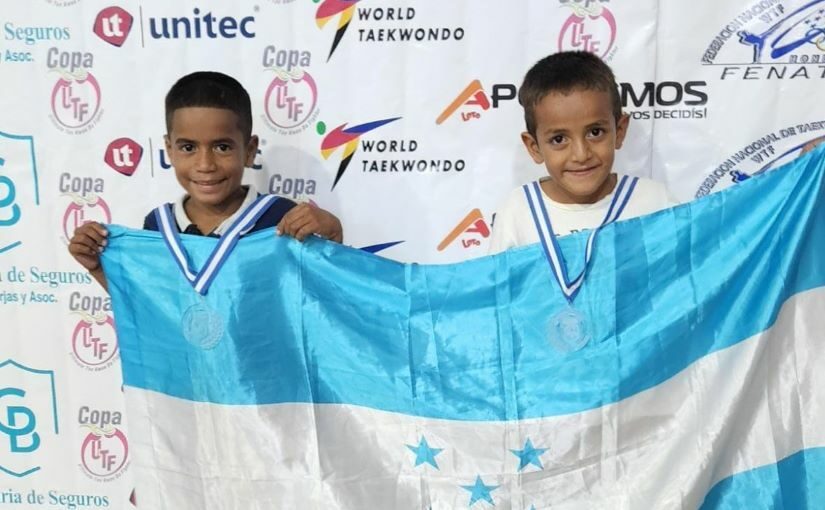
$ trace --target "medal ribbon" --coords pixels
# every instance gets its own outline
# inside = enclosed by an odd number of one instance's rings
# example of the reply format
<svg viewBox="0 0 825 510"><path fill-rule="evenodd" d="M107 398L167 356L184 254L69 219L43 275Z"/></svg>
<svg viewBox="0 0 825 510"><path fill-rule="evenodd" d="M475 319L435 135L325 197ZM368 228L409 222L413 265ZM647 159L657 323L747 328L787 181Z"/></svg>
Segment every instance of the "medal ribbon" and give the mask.
<svg viewBox="0 0 825 510"><path fill-rule="evenodd" d="M632 194L638 181L637 177L622 176L618 183L608 210L600 225L591 231L586 245L584 266L579 274L570 280L567 270L566 265L542 197L542 191L538 181L523 185L523 187L539 238L552 271L566 299L571 303L580 289L584 281L586 270L591 260L595 238L601 228L615 221L620 217Z"/></svg>
<svg viewBox="0 0 825 510"><path fill-rule="evenodd" d="M267 211L278 198L274 195L262 195L255 200L231 225L222 236L200 271L195 271L192 267L180 239L180 235L177 229L171 204L165 204L154 210L158 225L167 246L187 280L191 283L197 293L205 295L210 285L242 235L248 232L262 215Z"/></svg>

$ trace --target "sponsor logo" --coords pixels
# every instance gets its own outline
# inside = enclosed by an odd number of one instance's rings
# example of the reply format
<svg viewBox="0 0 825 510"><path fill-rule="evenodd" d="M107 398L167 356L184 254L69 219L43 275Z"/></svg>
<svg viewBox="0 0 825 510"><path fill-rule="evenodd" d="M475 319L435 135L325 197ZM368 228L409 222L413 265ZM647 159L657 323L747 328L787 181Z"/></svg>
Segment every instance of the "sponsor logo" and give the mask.
<svg viewBox="0 0 825 510"><path fill-rule="evenodd" d="M323 138L321 145L321 154L324 159L328 159L332 153L336 151L339 147L343 147L342 158L335 176L332 187L333 190L345 172L351 161L358 147L361 136L380 127L400 119L400 117L391 118L374 121L350 127L347 127L347 123L342 124L331 131ZM324 134L325 130L325 125L319 122L319 134ZM372 147L371 143L368 147Z"/></svg>
<svg viewBox="0 0 825 510"><path fill-rule="evenodd" d="M84 473L93 480L104 482L112 481L120 477L127 467L129 458L129 448L126 435L116 426L122 424L121 412L95 409L83 405L78 411L78 423L89 432L83 437L80 448L81 466Z"/></svg>
<svg viewBox="0 0 825 510"><path fill-rule="evenodd" d="M734 80L749 81L770 80L825 79L825 5L825 0L790 1L780 0L762 0L747 8L721 28L705 50L700 62L717 73L720 80Z"/></svg>
<svg viewBox="0 0 825 510"><path fill-rule="evenodd" d="M32 209L39 206L39 185L33 137L8 134L0 131L0 254L21 246L23 242L18 233L21 226L21 222Z"/></svg>
<svg viewBox="0 0 825 510"><path fill-rule="evenodd" d="M137 169L143 154L143 149L141 145L129 138L119 138L114 140L107 146L104 158L104 162L115 171L126 176L132 176Z"/></svg>
<svg viewBox="0 0 825 510"><path fill-rule="evenodd" d="M275 75L266 90L264 101L264 119L268 126L282 135L298 134L308 128L318 116L318 88L314 79L307 69L311 63L311 53L307 51L293 50L280 50L270 45L264 49L262 62L265 69Z"/></svg>
<svg viewBox="0 0 825 510"><path fill-rule="evenodd" d="M620 84L620 93L623 106L631 117L638 120L663 119L671 120L684 119L706 119L708 114L707 107L709 97L706 91L707 81L689 81L685 82L669 81L660 82L646 82L638 84L624 82Z"/></svg>
<svg viewBox="0 0 825 510"><path fill-rule="evenodd" d="M465 249L481 246L482 240L490 237L491 233L490 227L484 218L480 210L476 208L468 213L447 235L439 244L437 248L439 252L443 251L455 242L459 240L462 247Z"/></svg>
<svg viewBox="0 0 825 510"><path fill-rule="evenodd" d="M69 310L79 319L71 334L72 356L79 365L91 371L99 371L110 367L118 357L118 347L111 310L111 302L109 297L87 296L75 291L69 296Z"/></svg>
<svg viewBox="0 0 825 510"><path fill-rule="evenodd" d="M134 21L132 15L127 11L117 6L111 6L100 11L95 20L93 28L93 32L104 41L116 47L121 47L124 43L130 32Z"/></svg>
<svg viewBox="0 0 825 510"><path fill-rule="evenodd" d="M608 0L560 0L560 5L573 11L563 24L558 36L557 45L559 51L586 51L597 55L605 60L610 60L616 52L617 23L613 14L603 3Z"/></svg>
<svg viewBox="0 0 825 510"><path fill-rule="evenodd" d="M80 68L76 73L63 72L54 85L51 93L52 119L57 128L64 132L72 134L81 134L90 130L100 118L101 113L101 90L97 80L92 73Z"/></svg>
<svg viewBox="0 0 825 510"><path fill-rule="evenodd" d="M46 451L54 442L58 432L57 403L53 371L31 368L10 359L0 363L0 473L17 478L22 478L40 470L42 461L47 458Z"/></svg>
<svg viewBox="0 0 825 510"><path fill-rule="evenodd" d="M238 18L231 16L225 16L221 17L213 15L211 11L203 13L200 8L194 7L191 17L148 17L148 37L155 39L199 39L203 38L216 39L255 38L255 16L247 16Z"/></svg>
<svg viewBox="0 0 825 510"><path fill-rule="evenodd" d="M490 109L491 103L479 80L475 79L446 107L436 120L437 125L441 124L461 108L466 109L460 115L462 121L466 121L480 118L482 112Z"/></svg>
<svg viewBox="0 0 825 510"><path fill-rule="evenodd" d="M753 176L765 172L789 162L800 155L803 148L809 143L825 134L825 121L816 121L789 126L770 133L751 142L727 158L708 175L701 184L695 194L697 198L746 180Z"/></svg>
<svg viewBox="0 0 825 510"><path fill-rule="evenodd" d="M111 211L107 203L99 194L104 191L105 184L103 178L79 177L66 173L62 173L59 178L59 191L71 200L63 215L62 230L66 241L71 238L75 229L84 224L92 221L105 224L111 223Z"/></svg>
<svg viewBox="0 0 825 510"><path fill-rule="evenodd" d="M337 20L337 27L327 60L329 60L338 47L354 18L358 20L357 37L358 43L393 44L401 43L446 42L458 42L464 38L465 30L461 27L447 27L423 24L418 22L418 12L415 7L385 6L371 2L366 6L356 5L360 0L323 0L316 12L316 23L321 30L332 20Z"/></svg>

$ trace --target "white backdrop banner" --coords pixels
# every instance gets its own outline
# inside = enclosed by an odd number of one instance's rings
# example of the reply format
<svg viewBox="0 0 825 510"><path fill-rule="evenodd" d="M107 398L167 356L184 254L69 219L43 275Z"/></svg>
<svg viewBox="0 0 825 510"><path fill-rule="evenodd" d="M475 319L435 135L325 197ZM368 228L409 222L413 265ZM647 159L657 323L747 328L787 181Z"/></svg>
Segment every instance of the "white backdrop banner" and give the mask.
<svg viewBox="0 0 825 510"><path fill-rule="evenodd" d="M316 203L341 217L347 245L371 248L387 258L428 263L454 262L485 255L496 207L510 190L543 174L521 147L522 113L516 99L517 87L529 66L548 53L575 48L600 54L616 72L626 110L632 117L628 139L616 158L619 172L659 179L682 202L718 191L795 157L804 143L825 133L825 109L814 97L825 79L825 0L694 0L687 2L648 0L403 1L393 0L284 0L192 1L5 0L0 7L0 399L0 508L130 508L129 427L124 417L118 349L109 298L66 252L67 237L86 220L140 226L146 212L181 193L163 148L165 93L179 76L197 70L218 70L240 79L253 98L254 131L262 140L259 156L245 178L261 190ZM337 182L346 151L330 134L366 123L375 127L358 138L355 151Z"/></svg>

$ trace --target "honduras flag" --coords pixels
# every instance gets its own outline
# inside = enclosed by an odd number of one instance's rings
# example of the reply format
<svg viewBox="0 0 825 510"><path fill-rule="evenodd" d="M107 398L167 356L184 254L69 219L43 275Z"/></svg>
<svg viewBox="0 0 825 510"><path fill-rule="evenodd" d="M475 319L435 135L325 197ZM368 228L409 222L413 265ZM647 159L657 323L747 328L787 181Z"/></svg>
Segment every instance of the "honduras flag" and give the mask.
<svg viewBox="0 0 825 510"><path fill-rule="evenodd" d="M587 276L573 305L590 321L591 341L577 352L559 352L548 339L548 319L566 303L539 244L451 266L402 264L318 239L301 244L264 230L233 241L112 228L104 260L120 343L138 507L150 509L546 509L797 509L825 507L825 161L821 150L781 168L695 202L604 227L596 241ZM587 233L560 238L560 248L572 269L582 260Z"/></svg>

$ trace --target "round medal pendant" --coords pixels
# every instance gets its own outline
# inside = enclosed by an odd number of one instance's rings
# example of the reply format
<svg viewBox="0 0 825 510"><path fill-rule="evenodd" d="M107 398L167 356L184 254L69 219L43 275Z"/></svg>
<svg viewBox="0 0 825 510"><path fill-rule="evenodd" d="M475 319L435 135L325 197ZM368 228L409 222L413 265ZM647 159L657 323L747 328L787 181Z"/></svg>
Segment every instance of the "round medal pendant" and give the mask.
<svg viewBox="0 0 825 510"><path fill-rule="evenodd" d="M224 330L223 320L217 312L208 306L205 302L201 301L188 307L184 312L182 319L182 328L184 337L190 344L203 349L211 349L215 347L223 336Z"/></svg>
<svg viewBox="0 0 825 510"><path fill-rule="evenodd" d="M591 337L588 323L586 317L580 312L571 306L568 306L555 314L550 320L549 329L549 340L552 347L561 353L569 353L577 351L583 348L589 342Z"/></svg>

